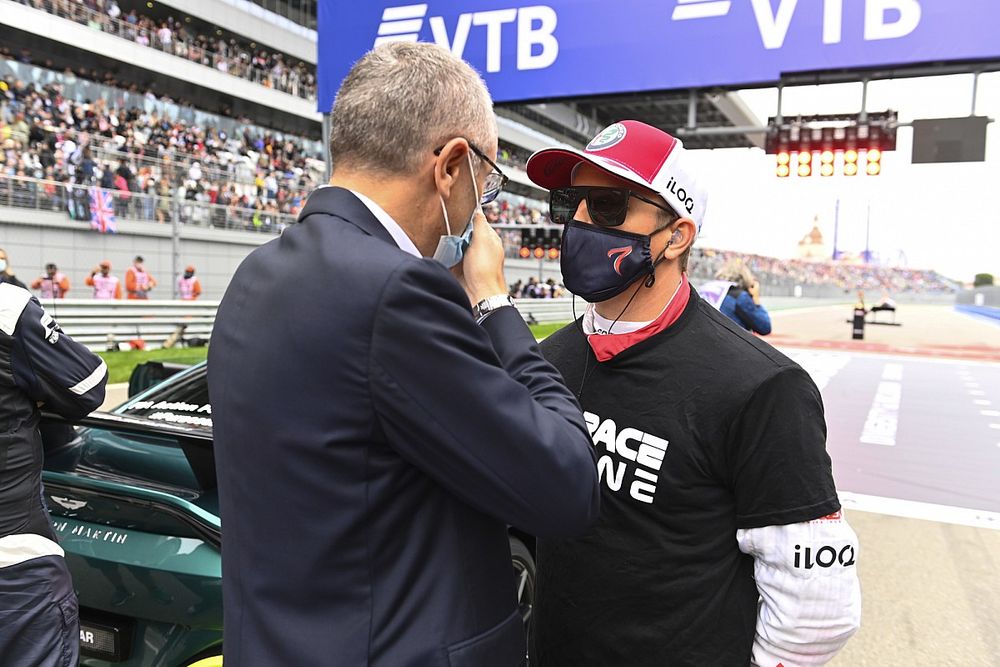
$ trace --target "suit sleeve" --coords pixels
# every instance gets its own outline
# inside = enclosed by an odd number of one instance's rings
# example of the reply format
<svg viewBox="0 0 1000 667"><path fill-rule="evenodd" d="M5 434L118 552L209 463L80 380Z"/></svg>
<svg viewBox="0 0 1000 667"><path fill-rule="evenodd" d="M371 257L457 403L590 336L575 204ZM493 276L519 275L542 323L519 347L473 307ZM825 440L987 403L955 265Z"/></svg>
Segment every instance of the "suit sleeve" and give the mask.
<svg viewBox="0 0 1000 667"><path fill-rule="evenodd" d="M478 326L472 317L465 294L445 269L424 261L407 263L392 276L381 298L374 326L370 364L370 380L375 409L391 445L404 457L472 506L533 534L549 538L581 534L598 515L599 487L592 445L578 403L562 383L557 371L543 358L530 331L514 308L500 308Z"/></svg>
<svg viewBox="0 0 1000 667"><path fill-rule="evenodd" d="M104 361L64 333L58 325L42 308L36 299L30 298L26 302L13 336L16 343L12 361L14 379L20 388L34 400L44 403L46 407L69 419L77 419L100 407L104 400L108 371Z"/></svg>

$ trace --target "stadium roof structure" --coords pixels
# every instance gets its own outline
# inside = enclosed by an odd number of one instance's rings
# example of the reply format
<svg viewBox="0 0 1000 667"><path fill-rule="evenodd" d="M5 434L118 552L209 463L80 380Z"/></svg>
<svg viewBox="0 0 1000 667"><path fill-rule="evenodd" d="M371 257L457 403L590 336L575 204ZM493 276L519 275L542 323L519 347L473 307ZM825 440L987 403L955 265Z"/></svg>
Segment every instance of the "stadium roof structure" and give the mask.
<svg viewBox="0 0 1000 667"><path fill-rule="evenodd" d="M716 90L635 93L593 97L584 97L562 102L545 104L502 104L497 107L498 115L518 115L518 120L550 134L555 133L572 144L586 144L606 126L623 119L638 120L682 137L686 147L698 149L741 147L764 147L765 132L742 133L735 130L724 133L694 134L685 135L680 129L698 127L733 128L760 127L765 121L757 118L736 93Z"/></svg>

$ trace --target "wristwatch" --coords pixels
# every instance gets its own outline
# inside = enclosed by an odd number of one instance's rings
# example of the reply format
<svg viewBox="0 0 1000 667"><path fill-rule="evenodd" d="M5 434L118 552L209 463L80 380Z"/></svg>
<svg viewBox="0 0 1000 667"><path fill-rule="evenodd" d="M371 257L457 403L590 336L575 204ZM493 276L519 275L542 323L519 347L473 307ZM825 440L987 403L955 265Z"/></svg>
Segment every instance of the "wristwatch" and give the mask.
<svg viewBox="0 0 1000 667"><path fill-rule="evenodd" d="M473 307L472 311L473 315L478 323L482 322L490 313L502 307L510 306L514 306L514 300L507 294L498 294L486 298L480 301Z"/></svg>

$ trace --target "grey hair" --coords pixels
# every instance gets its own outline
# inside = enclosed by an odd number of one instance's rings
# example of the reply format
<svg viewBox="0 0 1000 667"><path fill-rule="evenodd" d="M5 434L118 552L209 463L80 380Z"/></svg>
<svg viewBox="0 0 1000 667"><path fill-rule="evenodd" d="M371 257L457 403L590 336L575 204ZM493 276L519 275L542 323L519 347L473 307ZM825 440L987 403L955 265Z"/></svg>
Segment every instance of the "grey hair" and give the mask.
<svg viewBox="0 0 1000 667"><path fill-rule="evenodd" d="M437 148L453 138L464 137L483 150L496 139L497 129L491 97L482 79L473 68L444 48L426 43L391 42L379 46L362 57L352 68L339 89L331 114L330 156L333 169L342 166L388 174L404 173Z"/></svg>

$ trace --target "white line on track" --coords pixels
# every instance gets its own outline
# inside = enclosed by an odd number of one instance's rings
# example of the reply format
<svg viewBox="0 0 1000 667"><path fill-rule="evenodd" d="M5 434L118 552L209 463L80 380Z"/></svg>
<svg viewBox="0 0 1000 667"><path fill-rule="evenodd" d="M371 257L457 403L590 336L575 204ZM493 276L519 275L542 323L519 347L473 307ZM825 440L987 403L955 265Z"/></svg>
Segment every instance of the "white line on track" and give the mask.
<svg viewBox="0 0 1000 667"><path fill-rule="evenodd" d="M1000 530L1000 513L943 505L845 492L839 492L839 497L845 509L863 511L902 517L935 521L939 522Z"/></svg>
<svg viewBox="0 0 1000 667"><path fill-rule="evenodd" d="M977 390L971 389L967 392L972 396L984 396L985 392L981 390Z"/></svg>
<svg viewBox="0 0 1000 667"><path fill-rule="evenodd" d="M972 402L976 405L983 406L989 406L992 404L991 401L984 399L977 399Z"/></svg>
<svg viewBox="0 0 1000 667"><path fill-rule="evenodd" d="M981 415L991 417L1000 417L1000 411L996 410L981 410Z"/></svg>
<svg viewBox="0 0 1000 667"><path fill-rule="evenodd" d="M775 346L781 351L787 354L787 349L806 350L813 352L841 353L864 358L880 358L925 364L939 364L954 365L965 362L968 360L943 357L933 357L916 354L907 354L891 353L859 349L811 347L801 343L788 342ZM976 360L978 366L984 368L995 368L1000 369L1000 361L982 360Z"/></svg>

